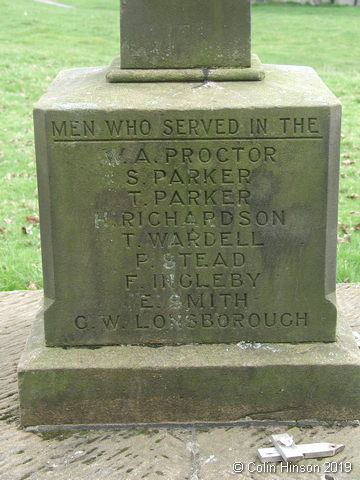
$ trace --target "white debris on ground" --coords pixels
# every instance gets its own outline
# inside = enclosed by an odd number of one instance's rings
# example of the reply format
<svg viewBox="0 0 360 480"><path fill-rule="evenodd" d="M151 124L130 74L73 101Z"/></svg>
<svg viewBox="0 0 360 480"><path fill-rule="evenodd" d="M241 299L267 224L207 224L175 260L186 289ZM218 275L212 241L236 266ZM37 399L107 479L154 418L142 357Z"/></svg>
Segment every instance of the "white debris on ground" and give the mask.
<svg viewBox="0 0 360 480"><path fill-rule="evenodd" d="M353 331L353 334L355 338L355 340L359 348L360 348L360 335L357 331Z"/></svg>
<svg viewBox="0 0 360 480"><path fill-rule="evenodd" d="M277 434L271 436L271 440L274 446L277 451L281 456L283 460L287 462L292 461L298 461L304 458L304 455L297 445L295 443L292 436L285 434Z"/></svg>
<svg viewBox="0 0 360 480"><path fill-rule="evenodd" d="M254 349L258 349L262 347L262 344L260 343L254 343L242 341L238 342L240 343L235 344L242 349L247 350Z"/></svg>
<svg viewBox="0 0 360 480"><path fill-rule="evenodd" d="M296 462L305 458L318 458L331 457L343 451L345 447L343 444L336 444L327 442L306 444L295 444L293 437L286 433L284 434L271 435L271 441L273 444L273 448L258 448L258 456L263 463L274 462L279 462L283 461L288 462Z"/></svg>
<svg viewBox="0 0 360 480"><path fill-rule="evenodd" d="M214 456L216 455L211 455L205 460L204 464L206 464L216 462L218 461L216 457Z"/></svg>
<svg viewBox="0 0 360 480"><path fill-rule="evenodd" d="M240 341L235 345L244 350L256 350L261 348L265 350L268 350L274 352L278 352L282 350L276 346L270 344L254 343L250 342Z"/></svg>

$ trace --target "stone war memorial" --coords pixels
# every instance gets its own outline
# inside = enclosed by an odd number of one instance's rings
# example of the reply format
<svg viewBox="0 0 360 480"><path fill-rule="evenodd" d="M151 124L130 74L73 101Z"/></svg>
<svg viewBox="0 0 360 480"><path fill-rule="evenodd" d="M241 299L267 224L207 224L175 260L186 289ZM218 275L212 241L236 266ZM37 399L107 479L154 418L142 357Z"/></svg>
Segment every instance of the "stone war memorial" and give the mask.
<svg viewBox="0 0 360 480"><path fill-rule="evenodd" d="M244 418L290 420L304 419L343 420L358 418L360 411L360 355L349 326L337 312L335 293L337 203L341 106L311 67L264 65L250 49L250 1L244 0L121 0L121 54L110 66L73 69L61 72L35 106L34 114L44 278L44 303L18 367L22 425L75 425L157 423L228 422Z"/></svg>

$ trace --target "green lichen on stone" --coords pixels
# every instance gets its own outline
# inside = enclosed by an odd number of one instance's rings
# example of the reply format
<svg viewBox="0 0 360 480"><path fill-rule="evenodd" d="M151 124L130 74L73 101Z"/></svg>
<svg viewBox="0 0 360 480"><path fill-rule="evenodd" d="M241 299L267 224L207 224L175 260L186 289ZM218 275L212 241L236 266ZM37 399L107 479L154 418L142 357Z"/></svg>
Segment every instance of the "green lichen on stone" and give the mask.
<svg viewBox="0 0 360 480"><path fill-rule="evenodd" d="M288 420L307 419L328 420L351 420L360 417L359 380L360 361L358 349L348 325L341 319L338 326L337 343L289 344L271 344L203 345L154 348L133 346L104 347L96 351L80 348L63 349L45 347L42 317L35 322L33 332L18 368L22 425L99 424L193 422L222 422L235 421L243 418Z"/></svg>
<svg viewBox="0 0 360 480"><path fill-rule="evenodd" d="M262 82L211 82L207 85L188 83L108 84L104 77L106 69L99 68L64 71L35 107L35 120L45 286L45 330L47 345L175 344L204 343L334 341L336 324L335 275L336 219L340 107L336 99L311 69L304 67L265 66L266 76Z"/></svg>
<svg viewBox="0 0 360 480"><path fill-rule="evenodd" d="M250 0L121 0L121 66L125 69L201 68L222 67L250 67Z"/></svg>

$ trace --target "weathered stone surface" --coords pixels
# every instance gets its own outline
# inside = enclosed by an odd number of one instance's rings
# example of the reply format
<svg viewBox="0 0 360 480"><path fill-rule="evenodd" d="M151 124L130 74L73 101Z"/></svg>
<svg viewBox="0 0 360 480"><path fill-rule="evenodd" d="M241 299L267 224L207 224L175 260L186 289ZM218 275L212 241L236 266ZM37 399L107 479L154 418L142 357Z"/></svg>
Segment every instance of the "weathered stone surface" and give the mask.
<svg viewBox="0 0 360 480"><path fill-rule="evenodd" d="M242 430L235 428L214 428L197 431L197 437L199 456L199 471L204 479L211 480L240 478L242 480L320 480L355 479L360 475L360 463L354 454L354 443L357 443L358 428L350 427L311 427L306 428L297 426L287 427L275 425L261 428L252 426ZM324 441L335 443L342 443L346 446L343 452L334 457L318 459L306 459L295 463L261 464L253 453L259 446L264 447L272 446L269 442L269 436L274 434L286 433L292 436L297 443ZM241 462L244 468L243 472L234 475L233 466L234 462Z"/></svg>
<svg viewBox="0 0 360 480"><path fill-rule="evenodd" d="M194 426L178 429L166 427L160 428L131 427L119 429L112 428L95 430L75 429L71 431L30 432L19 428L19 412L16 376L16 367L30 329L30 324L41 303L42 291L15 291L11 292L0 292L0 362L2 366L0 374L1 389L0 404L0 436L1 448L0 479L5 480L45 480L50 478L57 480L86 480L90 478L98 480L118 480L119 476L131 480L137 480L142 477L151 480L162 478L178 480L194 478L213 480L234 478L232 466L235 461L254 462L259 465L255 449L268 446L268 438L275 433L287 432L299 442L331 441L345 444L345 451L331 460L338 461L352 461L352 473L338 475L343 479L360 479L360 462L358 453L360 446L360 427L343 426L339 425L299 427L290 422L290 426L276 424L268 425L235 424L216 428ZM360 284L341 284L337 289L339 308L343 317L348 319L359 330L358 313L360 305ZM256 480L293 480L297 475L283 473L275 475L245 471L241 474L237 474L236 478ZM300 476L301 480L320 480L317 473L305 473ZM325 466L325 458L319 462L308 460L299 463Z"/></svg>
<svg viewBox="0 0 360 480"><path fill-rule="evenodd" d="M250 67L250 4L248 0L121 0L121 68L128 68L145 69L150 68L233 67Z"/></svg>
<svg viewBox="0 0 360 480"><path fill-rule="evenodd" d="M236 345L196 345L152 347L142 346L116 346L91 349L78 347L69 348L45 347L42 318L38 316L29 342L18 366L21 415L22 425L56 424L171 423L235 421L245 417L260 419L295 420L307 418L321 420L348 420L360 418L360 354L351 331L345 321L338 322L337 342L302 344L258 344L241 342Z"/></svg>
<svg viewBox="0 0 360 480"><path fill-rule="evenodd" d="M334 341L337 311L334 305L338 152L340 109L338 101L310 67L266 66L266 79L261 82L236 82L199 84L107 84L102 68L76 69L62 73L35 107L35 120L46 302L45 321L47 345L161 344L214 343L246 341L281 342Z"/></svg>

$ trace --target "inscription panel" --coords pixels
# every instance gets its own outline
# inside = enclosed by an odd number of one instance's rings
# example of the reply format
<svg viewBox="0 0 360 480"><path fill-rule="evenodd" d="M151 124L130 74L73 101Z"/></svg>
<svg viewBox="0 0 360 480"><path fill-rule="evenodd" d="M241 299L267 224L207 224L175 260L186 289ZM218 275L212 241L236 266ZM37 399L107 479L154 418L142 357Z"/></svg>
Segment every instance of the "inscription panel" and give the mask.
<svg viewBox="0 0 360 480"><path fill-rule="evenodd" d="M48 164L52 205L52 234L55 300L44 314L48 341L61 337L64 344L167 344L252 341L271 342L330 339L335 329L336 309L325 297L326 241L329 119L322 109L303 109L297 109L296 117L289 109L279 109L277 114L259 111L214 112L158 113L132 116L103 114L100 118L51 112L46 121L47 134L50 139Z"/></svg>

